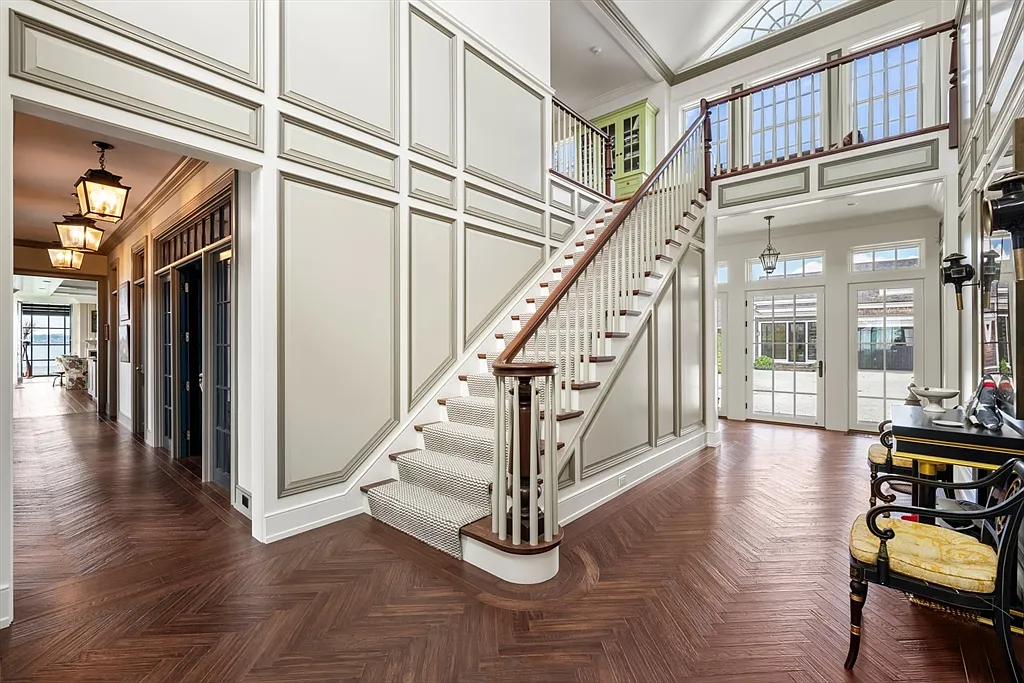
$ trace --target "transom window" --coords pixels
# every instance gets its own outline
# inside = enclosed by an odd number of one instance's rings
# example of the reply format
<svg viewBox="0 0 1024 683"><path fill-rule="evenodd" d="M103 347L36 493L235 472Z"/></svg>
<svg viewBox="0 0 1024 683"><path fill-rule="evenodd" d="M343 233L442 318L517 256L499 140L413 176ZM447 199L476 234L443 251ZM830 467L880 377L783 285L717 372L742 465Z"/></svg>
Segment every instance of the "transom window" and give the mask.
<svg viewBox="0 0 1024 683"><path fill-rule="evenodd" d="M720 261L717 265L716 279L716 283L720 285L728 282L728 264Z"/></svg>
<svg viewBox="0 0 1024 683"><path fill-rule="evenodd" d="M854 115L860 141L876 140L918 130L920 126L920 41L913 41L859 59L854 62Z"/></svg>
<svg viewBox="0 0 1024 683"><path fill-rule="evenodd" d="M841 4L847 0L767 0L759 8L719 46L713 50L709 56L720 54L763 37L770 33L790 26L804 19Z"/></svg>
<svg viewBox="0 0 1024 683"><path fill-rule="evenodd" d="M775 270L770 276L765 272L759 259L748 259L747 264L749 281L757 281L771 279L785 279L821 276L823 272L823 252L812 253L780 257Z"/></svg>
<svg viewBox="0 0 1024 683"><path fill-rule="evenodd" d="M881 245L870 247L855 248L852 252L852 272L858 272L889 271L907 269L913 269L922 267L921 249L921 241L904 243Z"/></svg>

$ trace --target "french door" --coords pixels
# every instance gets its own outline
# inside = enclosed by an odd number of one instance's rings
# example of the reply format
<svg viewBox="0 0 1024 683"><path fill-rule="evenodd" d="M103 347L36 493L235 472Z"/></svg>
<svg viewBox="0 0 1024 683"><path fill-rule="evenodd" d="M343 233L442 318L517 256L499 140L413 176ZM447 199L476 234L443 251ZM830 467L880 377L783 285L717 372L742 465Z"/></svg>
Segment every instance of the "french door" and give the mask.
<svg viewBox="0 0 1024 683"><path fill-rule="evenodd" d="M747 418L808 425L824 425L824 321L822 317L824 287L807 287L782 290L748 291L746 296L748 337L747 356Z"/></svg>
<svg viewBox="0 0 1024 683"><path fill-rule="evenodd" d="M850 390L850 427L854 429L874 431L880 421L891 418L891 406L903 404L911 381L923 387L923 354L919 348L923 330L922 305L923 280L850 284L851 375Z"/></svg>

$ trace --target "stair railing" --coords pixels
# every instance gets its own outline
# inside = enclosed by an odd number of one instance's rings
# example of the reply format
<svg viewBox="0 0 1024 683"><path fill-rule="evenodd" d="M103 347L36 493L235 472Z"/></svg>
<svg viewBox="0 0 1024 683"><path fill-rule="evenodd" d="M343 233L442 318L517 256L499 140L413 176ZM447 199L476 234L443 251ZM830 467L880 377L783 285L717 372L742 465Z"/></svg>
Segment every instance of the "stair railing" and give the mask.
<svg viewBox="0 0 1024 683"><path fill-rule="evenodd" d="M593 377L592 364L606 359L610 339L622 332L622 318L632 310L648 276L669 245L678 244L676 231L688 232L684 224L701 191L709 197L708 152L711 132L704 100L698 117L635 193L603 228L596 225L594 241L562 268L561 279L532 315L520 315L521 329L492 364L496 382L496 403L492 529L500 541L518 545L553 541L558 535L557 487L557 417L561 405L571 409L573 388Z"/></svg>
<svg viewBox="0 0 1024 683"><path fill-rule="evenodd" d="M610 198L612 194L613 154L613 142L610 136L560 101L552 99L552 171L557 174L592 191Z"/></svg>

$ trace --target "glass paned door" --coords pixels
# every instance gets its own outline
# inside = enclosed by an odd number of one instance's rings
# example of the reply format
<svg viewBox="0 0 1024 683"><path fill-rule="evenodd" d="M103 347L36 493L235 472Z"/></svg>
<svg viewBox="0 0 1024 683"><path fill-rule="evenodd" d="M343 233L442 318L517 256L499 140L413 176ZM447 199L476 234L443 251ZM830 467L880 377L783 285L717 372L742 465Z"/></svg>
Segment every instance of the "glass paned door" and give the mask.
<svg viewBox="0 0 1024 683"><path fill-rule="evenodd" d="M640 170L641 152L640 129L640 119L638 115L635 115L624 118L622 128L623 135L622 140L622 173L630 173Z"/></svg>
<svg viewBox="0 0 1024 683"><path fill-rule="evenodd" d="M816 287L779 291L747 293L748 321L751 343L748 349L748 418L814 425L824 424L824 395L821 389L824 366L823 325L820 306L824 299L823 288Z"/></svg>
<svg viewBox="0 0 1024 683"><path fill-rule="evenodd" d="M902 405L908 393L908 384L921 378L920 366L922 355L917 347L922 329L921 312L922 281L910 281L851 285L851 314L852 348L851 371L852 377L851 428L874 430L879 422L891 418L892 405Z"/></svg>

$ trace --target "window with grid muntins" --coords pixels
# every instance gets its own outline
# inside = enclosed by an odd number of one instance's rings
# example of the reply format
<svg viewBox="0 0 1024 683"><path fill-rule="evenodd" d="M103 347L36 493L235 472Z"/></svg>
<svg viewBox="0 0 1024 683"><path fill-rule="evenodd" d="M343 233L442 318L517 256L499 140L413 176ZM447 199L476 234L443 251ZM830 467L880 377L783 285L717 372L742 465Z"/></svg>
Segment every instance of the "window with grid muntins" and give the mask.
<svg viewBox="0 0 1024 683"><path fill-rule="evenodd" d="M887 137L915 131L920 128L920 118L921 78L920 41L914 41L857 59L854 63L853 101L856 127L863 141L877 140Z"/></svg>
<svg viewBox="0 0 1024 683"><path fill-rule="evenodd" d="M784 256L780 257L776 265L775 271L770 275L765 272L759 259L747 259L747 265L748 281L757 281L771 279L784 279L822 276L823 272L823 252Z"/></svg>
<svg viewBox="0 0 1024 683"><path fill-rule="evenodd" d="M821 86L821 73L802 77L751 94L751 159L754 164L777 161L799 153L807 153L822 147Z"/></svg>
<svg viewBox="0 0 1024 683"><path fill-rule="evenodd" d="M708 115L711 129L711 162L712 174L720 174L729 171L729 156L728 152L729 138L729 117L728 113L729 103L723 103L709 107Z"/></svg>
<svg viewBox="0 0 1024 683"><path fill-rule="evenodd" d="M922 266L920 242L912 242L908 243L898 243L853 249L852 255L852 272L862 272L885 271L920 268Z"/></svg>

